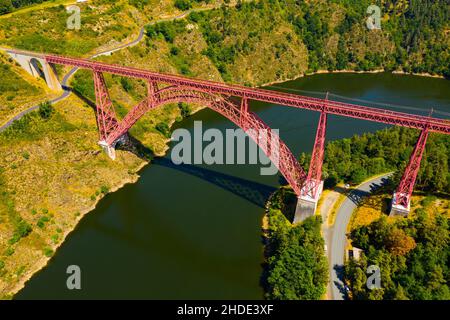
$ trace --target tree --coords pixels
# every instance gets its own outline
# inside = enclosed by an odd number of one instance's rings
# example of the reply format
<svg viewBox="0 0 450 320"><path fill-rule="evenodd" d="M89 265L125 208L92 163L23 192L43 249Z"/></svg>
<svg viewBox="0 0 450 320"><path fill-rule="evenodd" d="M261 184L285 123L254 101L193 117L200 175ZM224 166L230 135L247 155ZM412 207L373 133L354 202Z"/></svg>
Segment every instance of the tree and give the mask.
<svg viewBox="0 0 450 320"><path fill-rule="evenodd" d="M0 15L6 14L12 12L13 10L13 8L11 0L0 0Z"/></svg>
<svg viewBox="0 0 450 320"><path fill-rule="evenodd" d="M156 130L157 130L163 134L164 136L169 137L170 135L170 129L167 123L165 122L160 122L155 126Z"/></svg>
<svg viewBox="0 0 450 320"><path fill-rule="evenodd" d="M450 238L449 220L445 214L427 215L425 211L416 209L416 218L408 220L398 220L390 223L387 218L383 217L366 226L359 227L351 232L350 237L354 246L358 246L364 250L359 261L349 260L345 266L344 279L351 289L350 296L354 299L410 299L414 300L433 299L439 299L446 300L450 299L450 290L446 280L450 275L450 271L447 265L450 253L448 249ZM378 265L382 273L381 289L374 292L368 289L363 284L366 269L368 265Z"/></svg>
<svg viewBox="0 0 450 320"><path fill-rule="evenodd" d="M188 104L181 102L178 104L178 108L180 109L181 116L184 118L189 117L191 113L191 109Z"/></svg>
<svg viewBox="0 0 450 320"><path fill-rule="evenodd" d="M129 79L124 77L123 76L120 80L121 85L125 91L130 92L132 88L132 85Z"/></svg>
<svg viewBox="0 0 450 320"><path fill-rule="evenodd" d="M359 184L365 180L367 176L367 170L366 172L365 168L359 167L354 170L353 171L350 177L351 182L352 182L355 184Z"/></svg>
<svg viewBox="0 0 450 320"><path fill-rule="evenodd" d="M346 47L344 39L341 36L339 39L338 46L338 50L336 56L336 67L338 70L342 70L346 68L348 63L348 55L346 51Z"/></svg>
<svg viewBox="0 0 450 320"><path fill-rule="evenodd" d="M416 247L416 243L414 239L406 234L403 230L397 228L393 228L389 234L386 240L386 246L390 253L394 255L405 255Z"/></svg>
<svg viewBox="0 0 450 320"><path fill-rule="evenodd" d="M45 119L49 119L54 112L54 108L50 102L49 101L45 101L47 102L44 102L39 105L39 109L38 112L41 118Z"/></svg>
<svg viewBox="0 0 450 320"><path fill-rule="evenodd" d="M175 0L174 4L177 9L184 11L189 10L192 6L190 0Z"/></svg>

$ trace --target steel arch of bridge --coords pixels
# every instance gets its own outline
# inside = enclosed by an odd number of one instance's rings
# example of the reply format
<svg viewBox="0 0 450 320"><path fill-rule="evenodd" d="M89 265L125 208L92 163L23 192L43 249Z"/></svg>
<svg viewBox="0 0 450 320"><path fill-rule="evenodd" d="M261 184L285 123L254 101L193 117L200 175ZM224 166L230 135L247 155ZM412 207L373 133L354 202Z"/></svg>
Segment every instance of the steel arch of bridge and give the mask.
<svg viewBox="0 0 450 320"><path fill-rule="evenodd" d="M112 112L108 112L111 105L110 99L96 99L104 105L97 105L97 117L99 125L100 137L106 145L113 146L120 137L127 133L130 128L146 113L151 110L166 104L183 102L190 103L198 103L204 105L222 115L231 121L246 132L249 137L260 147L267 156L278 168L280 172L291 186L296 194L299 195L301 187L306 178L306 174L294 156L286 145L277 134L254 113L248 111L248 102L246 98L242 98L240 106L230 100L220 95L193 90L189 88L174 85L165 87L159 89L157 83L150 81L148 83L148 95L142 102L137 105L119 122L117 119L111 120L111 116ZM94 79L96 83L96 88L105 84L100 81L101 77L94 71ZM102 94L106 89L102 90L95 90ZM264 133L266 138L262 138L261 133Z"/></svg>
<svg viewBox="0 0 450 320"><path fill-rule="evenodd" d="M394 125L418 129L421 133L394 197L393 204L407 209L420 165L428 134L432 132L450 134L450 121L441 119L405 113L316 98L222 83L195 79L176 75L163 74L140 69L104 63L83 59L33 53L27 53L22 51L22 53L43 58L50 64L58 64L92 70L94 74L97 110L97 118L101 141L104 146L113 147L119 138L129 130L133 124L149 110L170 102L196 102L201 103L218 112L246 131L272 161L278 157L278 168L299 197L317 198L318 189L322 173L322 165L324 152L327 115L331 114ZM272 130L258 117L248 110L248 100L254 100L321 112L308 176L304 171L286 145L277 137L280 147L278 151L269 145L261 143L254 134L255 130L265 130L272 136ZM148 84L148 94L146 99L133 108L122 121L118 121L111 103L103 76L105 72L121 76L146 80ZM229 97L237 97L241 99L240 106L231 101Z"/></svg>

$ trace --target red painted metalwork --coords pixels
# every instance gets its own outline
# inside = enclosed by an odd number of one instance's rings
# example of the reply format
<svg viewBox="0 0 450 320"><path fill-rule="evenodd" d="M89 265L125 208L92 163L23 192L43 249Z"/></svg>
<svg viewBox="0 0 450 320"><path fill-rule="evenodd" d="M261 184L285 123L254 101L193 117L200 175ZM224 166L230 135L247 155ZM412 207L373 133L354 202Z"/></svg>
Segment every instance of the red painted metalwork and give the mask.
<svg viewBox="0 0 450 320"><path fill-rule="evenodd" d="M155 100L155 93L158 89L158 87L157 83L152 81L148 81L147 88L147 89L148 108L151 108L155 103L154 98Z"/></svg>
<svg viewBox="0 0 450 320"><path fill-rule="evenodd" d="M409 204L415 183L420 167L421 160L425 149L427 139L428 137L429 131L426 127L421 133L414 149L412 153L408 164L405 170L399 185L395 193L393 204L402 206L405 208L409 208Z"/></svg>
<svg viewBox="0 0 450 320"><path fill-rule="evenodd" d="M99 129L100 141L106 141L107 137L113 132L117 129L118 124L116 114L109 96L106 84L103 76L101 72L94 71L94 81L96 100L96 107L98 127Z"/></svg>
<svg viewBox="0 0 450 320"><path fill-rule="evenodd" d="M246 116L248 112L248 99L245 97L243 97L241 101L241 115L240 124L243 125L246 120Z"/></svg>
<svg viewBox="0 0 450 320"><path fill-rule="evenodd" d="M302 187L306 179L305 194L315 197L317 193L317 181L320 183L327 114L331 114L419 129L422 133L397 191L396 203L406 206L409 202L428 134L431 131L450 135L450 122L446 120L363 106L272 91L222 83L188 78L181 76L164 74L133 68L81 59L50 55L38 55L49 63L58 64L93 70L96 89L98 118L101 139L111 146L130 129L133 124L149 110L167 103L192 102L202 103L221 114L245 130L250 137L254 140L278 168L299 197L302 192ZM248 111L248 99L321 112L310 171L307 176L285 144L281 140L262 120L253 113ZM122 121L118 122L111 104L101 72L128 77L147 80L149 85L147 98L131 110ZM229 96L242 98L240 107L230 101ZM260 141L260 131L268 132L265 141ZM158 90L158 85L166 87Z"/></svg>
<svg viewBox="0 0 450 320"><path fill-rule="evenodd" d="M111 145L124 134L147 112L151 109L170 103L186 102L187 103L199 103L206 106L219 113L243 129L258 145L275 165L291 186L296 194L300 195L301 186L306 178L306 174L298 163L295 157L279 137L279 136L272 132L271 128L253 113L247 112L245 116L246 121L242 122L242 111L241 107L219 95L202 92L186 88L174 86L169 86L154 92L154 104L150 105L146 102L151 99L146 98L129 112L118 125L117 129L106 139L107 144ZM266 132L269 139L260 139L261 132Z"/></svg>
<svg viewBox="0 0 450 320"><path fill-rule="evenodd" d="M124 76L184 87L201 92L219 94L226 96L246 97L248 99L255 100L316 111L322 111L324 103L326 103L326 113L390 124L419 129L423 129L429 125L429 132L437 132L446 134L450 134L450 122L442 119L435 118L375 108L368 107L345 103L291 94L222 83L195 79L181 76L164 74L128 67L92 61L86 59L70 58L53 55L40 55L49 63L66 65Z"/></svg>
<svg viewBox="0 0 450 320"><path fill-rule="evenodd" d="M321 112L318 126L316 134L315 142L311 159L307 178L303 186L302 191L302 196L306 196L311 198L316 199L320 187L322 174L322 167L324 155L325 143L327 116L326 112Z"/></svg>

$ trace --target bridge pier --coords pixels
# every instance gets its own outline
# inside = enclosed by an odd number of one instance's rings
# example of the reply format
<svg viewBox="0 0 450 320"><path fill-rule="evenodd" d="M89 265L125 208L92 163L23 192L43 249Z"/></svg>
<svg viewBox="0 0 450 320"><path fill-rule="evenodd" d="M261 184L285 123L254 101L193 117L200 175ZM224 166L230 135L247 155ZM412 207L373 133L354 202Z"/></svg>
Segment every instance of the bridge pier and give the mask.
<svg viewBox="0 0 450 320"><path fill-rule="evenodd" d="M293 223L298 223L314 215L317 208L317 204L323 190L322 167L324 155L326 132L327 119L326 106L326 101L319 119L314 146L307 178L303 184L298 200L294 219Z"/></svg>
<svg viewBox="0 0 450 320"><path fill-rule="evenodd" d="M114 160L116 159L115 144L115 142L113 145L109 145L106 141L102 140L103 141L99 141L98 143L106 153L112 160Z"/></svg>
<svg viewBox="0 0 450 320"><path fill-rule="evenodd" d="M8 54L25 70L31 75L36 78L43 77L46 82L48 86L51 90L58 91L62 90L61 85L57 77L54 67L44 59L40 57L22 54L17 52L8 51ZM39 63L43 69L41 71L39 68Z"/></svg>
<svg viewBox="0 0 450 320"><path fill-rule="evenodd" d="M421 160L425 149L426 143L429 133L429 128L427 127L421 131L421 132L415 147L410 157L410 159L402 177L398 187L394 194L391 207L390 216L398 215L407 216L410 211L410 206L411 198L416 179L419 171L420 167Z"/></svg>
<svg viewBox="0 0 450 320"><path fill-rule="evenodd" d="M396 193L398 192L394 192L393 197L390 213L389 215L392 216L408 216L408 215L410 211L410 201L409 198L406 206L399 204L399 199L404 197L407 195L401 194Z"/></svg>
<svg viewBox="0 0 450 320"><path fill-rule="evenodd" d="M99 141L98 143L102 148L107 155L113 160L117 159L116 158L116 148L117 144L125 144L129 142L128 135L124 134L121 136L111 144L104 140Z"/></svg>
<svg viewBox="0 0 450 320"><path fill-rule="evenodd" d="M308 193L304 192L310 188L305 185L302 189L301 195L298 199L294 218L293 223L297 223L301 222L315 214L317 207L317 205L323 190L323 181L319 181L317 187L317 191L313 197Z"/></svg>

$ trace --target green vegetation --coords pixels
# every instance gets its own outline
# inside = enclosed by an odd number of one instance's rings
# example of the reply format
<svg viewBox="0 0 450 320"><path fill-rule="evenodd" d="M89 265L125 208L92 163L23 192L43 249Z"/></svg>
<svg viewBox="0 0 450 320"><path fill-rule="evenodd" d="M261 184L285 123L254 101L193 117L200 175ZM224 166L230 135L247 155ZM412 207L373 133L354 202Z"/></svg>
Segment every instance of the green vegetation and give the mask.
<svg viewBox="0 0 450 320"><path fill-rule="evenodd" d="M127 92L130 92L132 90L132 86L131 82L128 78L122 77L120 80L121 85L123 89Z"/></svg>
<svg viewBox="0 0 450 320"><path fill-rule="evenodd" d="M41 103L39 106L38 112L40 117L43 119L49 119L52 115L54 112L54 108L50 102L48 101Z"/></svg>
<svg viewBox="0 0 450 320"><path fill-rule="evenodd" d="M29 5L35 4L38 3L42 3L49 0L0 0L0 15L3 14L9 13L16 9Z"/></svg>
<svg viewBox="0 0 450 320"><path fill-rule="evenodd" d="M74 76L74 77L71 83L72 86L74 91L84 97L92 101L95 101L95 90L94 81L92 76L92 72L90 72L86 70L79 70Z"/></svg>
<svg viewBox="0 0 450 320"><path fill-rule="evenodd" d="M0 157L0 240L0 259L4 265L0 272L0 299L5 298L16 292L28 272L36 272L54 252L55 248L60 244L64 234L71 230L78 220L80 215L90 210L93 204L88 197L96 192L104 194L119 187L124 183L136 179L135 173L141 166L143 162L139 157L130 152L119 151L117 161L111 162L103 152L96 151L98 134L94 111L90 108L84 107L84 102L78 99L75 95L71 96L53 106L51 113L46 106L27 115L0 134L0 154L7 154L7 157ZM65 201L60 201L62 195ZM24 273L23 265L27 268Z"/></svg>
<svg viewBox="0 0 450 320"><path fill-rule="evenodd" d="M109 187L105 185L102 185L100 189L100 193L105 194L109 193Z"/></svg>
<svg viewBox="0 0 450 320"><path fill-rule="evenodd" d="M10 247L9 247L5 250L4 255L5 256L7 257L13 255L15 251L14 248Z"/></svg>
<svg viewBox="0 0 450 320"><path fill-rule="evenodd" d="M41 216L37 222L36 225L40 228L42 229L45 228L45 224L50 221L50 218L46 216Z"/></svg>
<svg viewBox="0 0 450 320"><path fill-rule="evenodd" d="M384 0L386 17L382 22L383 31L368 31L365 26L367 1L293 1L263 0L250 3L238 3L234 9L226 7L206 12L192 12L188 19L147 26L145 43L100 59L109 62L121 62L162 72L179 73L206 78L255 85L295 77L303 73L320 69L345 69L368 70L380 68L448 75L448 40L448 12L443 1L416 1L403 6ZM118 151L118 159L114 162L107 161L105 154L96 151L98 137L93 110L72 96L53 109L46 106L24 117L0 135L0 151L15 161L11 162L0 158L0 231L8 236L0 238L1 262L0 296L7 297L23 271L22 265L31 266L40 259L53 254L51 246L62 239L54 233L66 232L101 195L131 179L142 161L130 152ZM20 14L0 20L0 44L24 49L78 56L84 55L101 45L122 40L138 30L138 21L149 22L166 10L146 1L97 0L98 8L83 4L82 29L76 32L66 29L67 13L63 6ZM272 208L269 214L267 297L277 299L320 298L325 289L326 273L318 219L311 219L292 228L278 209ZM374 173L405 165L417 137L414 131L396 132L386 138L382 145L383 155L377 153L375 142L356 138L328 148L324 172L328 182L343 180L357 182ZM189 106L181 104L164 107L145 116L129 132L159 153L167 147L162 137L170 136L169 124L177 117L185 117L192 113ZM424 189L448 190L450 183L448 176L448 141L431 135L418 184ZM125 113L129 104L137 103L142 91L133 81L106 76L111 95L121 101L113 101L119 116ZM26 81L16 81L14 77L21 79L11 61L1 70L0 91L6 93L3 100L16 103L22 87L31 92ZM78 93L94 102L95 98L91 72L78 71L72 85ZM349 159L335 150L350 147ZM180 7L196 5L195 1L178 1ZM389 241L406 237L400 232L394 232ZM45 206L55 213L54 218L47 212L34 210ZM396 150L390 149L387 142L398 141ZM61 195L65 202L55 201L54 194ZM371 153L365 158L360 146ZM149 14L154 6L158 15ZM28 193L18 192L25 185ZM29 252L38 252L39 256L32 256ZM404 230L417 243L417 239ZM397 252L405 252L404 246Z"/></svg>
<svg viewBox="0 0 450 320"><path fill-rule="evenodd" d="M157 130L162 133L165 137L170 138L170 129L169 125L165 122L160 122L155 125L156 130Z"/></svg>
<svg viewBox="0 0 450 320"><path fill-rule="evenodd" d="M282 187L276 194L272 196L267 214L268 226L266 233L267 240L266 245L267 270L263 276L265 284L266 298L278 300L301 300L321 299L326 290L328 275L328 269L324 251L324 242L320 233L321 218L316 216L309 218L300 224L292 225L283 214L285 204L293 194Z"/></svg>
<svg viewBox="0 0 450 320"><path fill-rule="evenodd" d="M32 79L25 76L26 72L14 62L12 58L8 57L6 54L0 53L0 125L9 120L18 113L30 106L31 103L37 104L35 103L45 99L46 91L42 89L44 85L44 81L40 79Z"/></svg>
<svg viewBox="0 0 450 320"><path fill-rule="evenodd" d="M177 68L177 70L180 74L187 75L191 75L190 66L189 62L188 61L184 56L179 54L180 52L179 48L176 47L176 46L172 46L170 50L170 59L175 67Z"/></svg>
<svg viewBox="0 0 450 320"><path fill-rule="evenodd" d="M59 113L53 115L53 107L49 104L44 103L38 110L24 115L23 117L17 120L0 135L0 142L9 141L7 142L18 141L25 141L36 140L43 137L50 130L58 132L69 132L77 129L77 127L66 121L64 116Z"/></svg>
<svg viewBox="0 0 450 320"><path fill-rule="evenodd" d="M180 109L181 116L184 118L189 117L192 111L189 105L185 103L181 102L178 104L178 108Z"/></svg>
<svg viewBox="0 0 450 320"><path fill-rule="evenodd" d="M145 29L146 29L146 34L148 38L152 39L159 38L163 38L168 42L172 43L176 35L184 31L186 26L186 21L182 20L176 20L172 22L163 22L151 25L147 25Z"/></svg>
<svg viewBox="0 0 450 320"><path fill-rule="evenodd" d="M143 9L144 7L150 3L150 0L128 0L128 3L133 6L139 9Z"/></svg>
<svg viewBox="0 0 450 320"><path fill-rule="evenodd" d="M178 9L184 11L191 9L193 7L193 3L199 3L203 2L205 3L209 3L212 1L210 0L175 0L174 2L174 6Z"/></svg>
<svg viewBox="0 0 450 320"><path fill-rule="evenodd" d="M15 222L15 228L13 236L9 241L10 246L11 245L17 243L20 239L25 237L29 235L32 230L32 227L25 221L21 219L20 220Z"/></svg>
<svg viewBox="0 0 450 320"><path fill-rule="evenodd" d="M425 214L422 209L418 209L417 217L413 219L399 220L393 224L388 223L385 216L367 226L363 226L352 231L350 237L353 241L353 245L364 250L359 261L351 259L346 263L345 270L346 283L350 286L352 299L369 299L377 300L381 299L450 300L450 291L448 285L448 281L450 274L448 263L450 252L448 244L450 239L448 217L444 214L438 214L433 217ZM381 271L381 289L369 290L366 285L367 277L366 270L369 265L378 265Z"/></svg>
<svg viewBox="0 0 450 320"><path fill-rule="evenodd" d="M418 139L418 131L399 127L393 127L372 133L367 133L360 136L356 135L350 138L329 142L326 147L323 171L326 186L330 187L342 181L358 184L369 177L389 171L397 171L398 173L394 179L396 181L400 180L400 175L407 164L411 153ZM416 183L416 189L428 191L450 193L450 137L438 134L430 134ZM309 165L310 155L303 153L300 158L300 162L306 169Z"/></svg>
<svg viewBox="0 0 450 320"><path fill-rule="evenodd" d="M19 13L4 19L0 19L0 43L18 48L32 51L63 54L71 56L79 56L87 53L107 42L113 40L119 41L126 37L132 29L137 27L135 22L128 14L124 1L111 1L104 0L96 2L105 6L101 11L84 4L79 4L82 9L82 28L76 32L67 28L66 22L69 15L64 5L50 7L34 11Z"/></svg>
<svg viewBox="0 0 450 320"><path fill-rule="evenodd" d="M185 11L193 7L190 0L175 0L174 5L177 8L183 11Z"/></svg>
<svg viewBox="0 0 450 320"><path fill-rule="evenodd" d="M276 36L280 41L272 43L270 51L260 52L265 54L266 62L270 59L279 60L286 56L286 52L293 50L292 45L300 41L306 46L308 62L307 72L314 72L320 69L329 70L353 69L366 71L383 68L387 70L403 70L407 72L426 72L448 76L450 72L450 56L448 44L448 25L450 8L445 0L435 1L425 0L406 3L402 1L374 1L381 6L383 15L382 30L368 30L366 26L367 8L373 1L359 1L339 0L319 2L262 0L250 2L240 3L234 8L224 6L219 9L201 12L192 12L189 17L190 22L198 24L208 45L204 53L217 67L225 81L232 81L244 76L235 74L234 65L243 59L253 56L261 41L266 41L266 35ZM173 42L174 30L181 26L181 22L173 23L168 22L161 26L155 25L150 28L149 37L160 31L168 42ZM284 30L282 35L279 30Z"/></svg>
<svg viewBox="0 0 450 320"><path fill-rule="evenodd" d="M12 12L13 8L11 1L12 0L0 0L0 15Z"/></svg>
<svg viewBox="0 0 450 320"><path fill-rule="evenodd" d="M51 257L54 253L53 249L49 248L51 247L47 247L45 248L44 248L43 252L46 257Z"/></svg>

